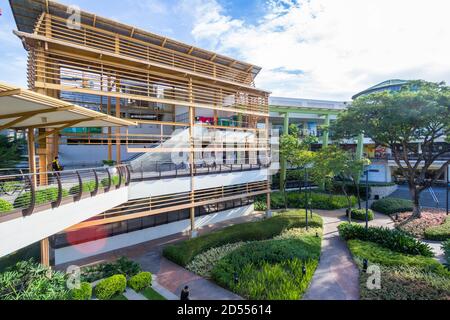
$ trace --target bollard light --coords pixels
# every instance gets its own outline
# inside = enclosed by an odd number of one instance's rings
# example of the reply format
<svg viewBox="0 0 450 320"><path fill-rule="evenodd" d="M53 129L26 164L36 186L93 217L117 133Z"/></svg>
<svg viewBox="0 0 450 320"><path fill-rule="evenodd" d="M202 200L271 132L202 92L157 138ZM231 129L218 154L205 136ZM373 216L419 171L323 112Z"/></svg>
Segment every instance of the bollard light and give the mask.
<svg viewBox="0 0 450 320"><path fill-rule="evenodd" d="M395 220L398 221L399 220L399 216L397 212L395 215Z"/></svg>
<svg viewBox="0 0 450 320"><path fill-rule="evenodd" d="M234 281L235 285L237 285L239 281L238 275L235 271L234 276Z"/></svg>
<svg viewBox="0 0 450 320"><path fill-rule="evenodd" d="M306 274L306 268L304 264L302 267L302 275L305 276Z"/></svg>
<svg viewBox="0 0 450 320"><path fill-rule="evenodd" d="M319 235L317 231L316 233L316 237L319 237Z"/></svg>
<svg viewBox="0 0 450 320"><path fill-rule="evenodd" d="M363 259L363 272L367 272L368 265L368 261L367 259Z"/></svg>

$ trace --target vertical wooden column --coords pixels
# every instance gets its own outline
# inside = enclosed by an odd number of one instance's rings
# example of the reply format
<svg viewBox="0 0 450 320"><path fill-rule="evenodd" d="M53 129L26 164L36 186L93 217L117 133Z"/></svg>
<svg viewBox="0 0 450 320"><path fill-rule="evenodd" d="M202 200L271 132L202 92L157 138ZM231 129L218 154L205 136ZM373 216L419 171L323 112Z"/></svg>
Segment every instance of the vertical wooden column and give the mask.
<svg viewBox="0 0 450 320"><path fill-rule="evenodd" d="M270 168L268 168L267 173L267 183L266 204L266 217L270 217L272 216L271 207L271 172ZM266 162L267 162L270 156L269 152L270 148L269 137L270 139L269 130L269 118L268 115L265 119L265 136L266 140L265 144L266 148L265 155L267 157Z"/></svg>
<svg viewBox="0 0 450 320"><path fill-rule="evenodd" d="M40 240L40 246L41 260L41 264L45 266L50 267L50 248L49 239L47 238Z"/></svg>
<svg viewBox="0 0 450 320"><path fill-rule="evenodd" d="M322 134L322 147L324 147L328 146L329 138L329 129L327 128ZM328 126L330 125L330 116L328 113L325 118L325 125Z"/></svg>
<svg viewBox="0 0 450 320"><path fill-rule="evenodd" d="M195 107L191 105L189 108L189 146L190 150L189 154L190 168L190 188L191 194L190 192L191 200L190 216L191 228L191 237L196 237L195 218L195 209L194 202L195 204L194 191L195 193L194 176L194 129ZM192 79L190 77L189 82L188 90L189 94L189 102L192 103L194 102L193 93L192 83Z"/></svg>
<svg viewBox="0 0 450 320"><path fill-rule="evenodd" d="M280 169L280 190L283 191L284 191L284 186L286 178L287 164L287 160L283 156L279 158L281 158ZM289 113L285 113L284 117L283 134L288 134L289 122Z"/></svg>
<svg viewBox="0 0 450 320"><path fill-rule="evenodd" d="M107 128L108 140L108 160L111 161L112 159L112 141L111 136L112 138L112 128L110 127ZM110 115L111 113L111 98L109 95L107 98L107 114Z"/></svg>
<svg viewBox="0 0 450 320"><path fill-rule="evenodd" d="M121 131L120 127L115 127L116 139L116 161L118 165L121 161ZM115 113L116 117L121 118L120 111L120 103L121 99L119 93L116 97L116 111ZM120 89L119 87L120 83L117 79L116 86L116 92L120 93Z"/></svg>

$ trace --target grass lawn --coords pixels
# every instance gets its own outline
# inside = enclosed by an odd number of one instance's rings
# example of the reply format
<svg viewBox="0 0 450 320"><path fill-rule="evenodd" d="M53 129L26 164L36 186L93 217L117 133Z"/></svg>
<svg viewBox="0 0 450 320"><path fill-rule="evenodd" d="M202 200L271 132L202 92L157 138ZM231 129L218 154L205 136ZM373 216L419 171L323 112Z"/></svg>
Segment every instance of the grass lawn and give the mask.
<svg viewBox="0 0 450 320"><path fill-rule="evenodd" d="M148 287L142 291L141 294L145 296L148 300L166 300L166 298L165 298L158 293L151 287Z"/></svg>
<svg viewBox="0 0 450 320"><path fill-rule="evenodd" d="M447 217L444 223L438 226L431 227L425 230L424 235L425 239L432 240L440 241L444 241L450 239L450 218L448 217Z"/></svg>
<svg viewBox="0 0 450 320"><path fill-rule="evenodd" d="M372 242L358 240L354 239L347 242L349 248L356 262L360 269L360 291L361 299L366 300L435 300L439 299L450 300L450 272L442 265L432 258L418 255L411 255L399 253L386 248ZM377 289L369 289L367 284L371 281L369 278L373 273L366 273L362 271L362 263L363 259L368 259L369 265L376 265L380 267L380 280L381 288Z"/></svg>

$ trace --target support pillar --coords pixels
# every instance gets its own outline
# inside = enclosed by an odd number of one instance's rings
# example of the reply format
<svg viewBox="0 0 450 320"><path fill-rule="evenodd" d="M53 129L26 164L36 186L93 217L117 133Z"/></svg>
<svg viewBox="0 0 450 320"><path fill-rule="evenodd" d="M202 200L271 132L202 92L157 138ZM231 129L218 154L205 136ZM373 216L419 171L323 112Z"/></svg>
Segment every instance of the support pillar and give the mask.
<svg viewBox="0 0 450 320"><path fill-rule="evenodd" d="M197 235L197 231L195 225L195 199L194 194L195 190L194 179L194 163L195 165L194 156L194 125L195 111L195 107L189 105L189 144L190 150L189 154L190 168L190 195L191 199L190 218L190 223L191 225L190 230L190 234L191 238L195 238ZM189 82L189 102L192 103L194 102L193 95L192 80L190 77Z"/></svg>
<svg viewBox="0 0 450 320"><path fill-rule="evenodd" d="M283 191L284 189L284 184L286 180L287 160L284 156L281 156L280 167L280 190ZM284 117L283 134L288 134L289 122L289 114L285 112Z"/></svg>
<svg viewBox="0 0 450 320"><path fill-rule="evenodd" d="M356 159L362 159L363 157L364 138L364 133L363 135L362 133L358 135L357 142L356 155Z"/></svg>
<svg viewBox="0 0 450 320"><path fill-rule="evenodd" d="M120 165L121 159L121 131L120 127L116 127L115 129L116 135L116 163ZM116 116L117 118L121 118L120 111L120 100L121 102L120 95L116 96ZM120 92L119 86L119 82L117 82L116 85L116 92Z"/></svg>
<svg viewBox="0 0 450 320"><path fill-rule="evenodd" d="M111 141L112 133L112 128L110 127L107 128L108 140L108 159L109 161L113 160L112 157L112 139ZM109 95L107 98L107 115L111 115L111 98ZM110 91L110 90L108 87L108 91ZM109 85L107 86L109 87Z"/></svg>
<svg viewBox="0 0 450 320"><path fill-rule="evenodd" d="M328 127L327 129L323 131L322 140L322 147L324 147L328 146L329 138L329 132ZM325 118L325 125L328 126L330 125L330 117L328 113Z"/></svg>
<svg viewBox="0 0 450 320"><path fill-rule="evenodd" d="M50 249L49 240L50 239L46 238L40 241L41 263L41 264L45 266L50 267Z"/></svg>
<svg viewBox="0 0 450 320"><path fill-rule="evenodd" d="M36 172L36 162L35 158L36 154L35 145L35 138L34 129L32 128L28 128L28 140L27 138L28 146L28 154L29 172L35 175L32 175L32 182L35 187L37 186L37 178L35 174Z"/></svg>

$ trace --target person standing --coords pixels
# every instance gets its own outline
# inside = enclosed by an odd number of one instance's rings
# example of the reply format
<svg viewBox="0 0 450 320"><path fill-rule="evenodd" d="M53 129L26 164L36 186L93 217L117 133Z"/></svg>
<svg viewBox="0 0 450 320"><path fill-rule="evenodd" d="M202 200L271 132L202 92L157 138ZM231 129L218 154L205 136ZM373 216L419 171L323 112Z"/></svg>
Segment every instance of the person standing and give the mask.
<svg viewBox="0 0 450 320"><path fill-rule="evenodd" d="M62 171L63 169L59 162L59 158L57 155L52 162L52 170L56 172Z"/></svg>
<svg viewBox="0 0 450 320"><path fill-rule="evenodd" d="M190 300L189 299L189 287L187 286L185 286L181 292L180 299L182 301Z"/></svg>

